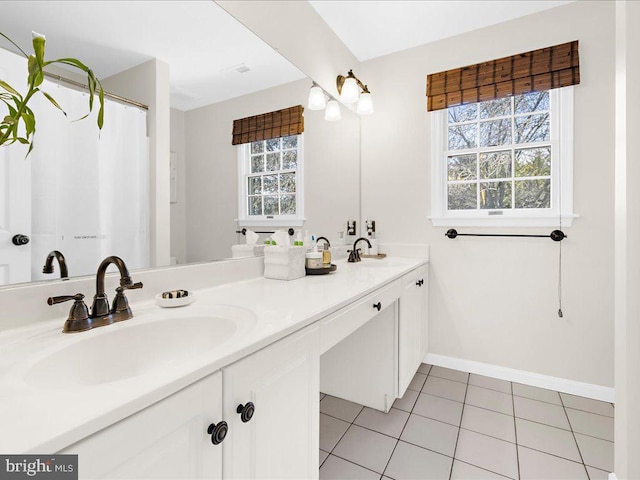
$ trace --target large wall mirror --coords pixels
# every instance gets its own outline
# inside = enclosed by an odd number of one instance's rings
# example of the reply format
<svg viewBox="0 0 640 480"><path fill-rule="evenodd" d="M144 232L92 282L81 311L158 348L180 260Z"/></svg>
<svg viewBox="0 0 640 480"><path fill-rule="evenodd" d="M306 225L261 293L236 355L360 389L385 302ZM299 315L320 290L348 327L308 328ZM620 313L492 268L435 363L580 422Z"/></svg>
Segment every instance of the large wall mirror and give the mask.
<svg viewBox="0 0 640 480"><path fill-rule="evenodd" d="M87 91L56 76L84 84L77 72L55 69L45 86L67 112L67 119L42 98L33 105L38 121L34 152L25 160L25 149L0 146L0 285L60 278L58 263L53 274L41 273L48 253L59 250L64 255L69 277L94 274L100 260L109 255L120 255L132 269L217 260L231 257L231 246L245 241L238 233L238 147L230 144L233 120L298 105L304 105L304 174L303 191L305 223L301 228L334 239L349 220L359 218L359 119L344 108L340 122L326 122L322 113L305 109L311 80L212 1L71 2L57 1L4 1L0 30L30 52L32 30L47 36L46 57L77 57L95 70L106 90L133 102L107 99L104 130L99 134L93 118L72 122L86 113ZM21 87L26 80L26 62L8 42L0 41L0 78ZM15 235L28 236L29 242L14 246ZM286 224L254 227L261 231L290 226Z"/></svg>

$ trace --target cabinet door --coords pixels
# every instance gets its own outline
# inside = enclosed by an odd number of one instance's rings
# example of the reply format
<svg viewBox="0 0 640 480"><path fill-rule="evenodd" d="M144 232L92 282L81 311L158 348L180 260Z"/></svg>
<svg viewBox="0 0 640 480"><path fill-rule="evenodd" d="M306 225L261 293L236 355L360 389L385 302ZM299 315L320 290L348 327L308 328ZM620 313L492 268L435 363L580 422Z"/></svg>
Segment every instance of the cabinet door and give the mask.
<svg viewBox="0 0 640 480"><path fill-rule="evenodd" d="M426 300L428 296L428 281L426 267L421 267L403 277L403 290L400 302L399 323L399 396L403 395L426 354L427 344L427 309Z"/></svg>
<svg viewBox="0 0 640 480"><path fill-rule="evenodd" d="M223 374L224 393L223 402L225 415L230 429L223 450L223 473L225 479L313 479L318 477L319 421L319 328L314 325L290 336L224 369ZM245 423L237 412L239 404L245 406L251 401L256 408L253 417Z"/></svg>
<svg viewBox="0 0 640 480"><path fill-rule="evenodd" d="M79 478L84 479L104 478L109 479L222 479L222 444L214 445L206 431L210 424L222 420L222 374L218 372L133 415L66 448L59 453L79 454Z"/></svg>

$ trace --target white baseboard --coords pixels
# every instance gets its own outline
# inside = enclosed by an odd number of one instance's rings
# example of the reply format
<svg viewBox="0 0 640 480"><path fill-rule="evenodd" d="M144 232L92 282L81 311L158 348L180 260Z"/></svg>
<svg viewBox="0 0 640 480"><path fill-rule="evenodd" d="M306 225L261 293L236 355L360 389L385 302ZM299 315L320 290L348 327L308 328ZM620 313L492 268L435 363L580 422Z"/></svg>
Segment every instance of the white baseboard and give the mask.
<svg viewBox="0 0 640 480"><path fill-rule="evenodd" d="M608 480L617 480L617 478L616 474L612 472L613 473L609 473L608 478Z"/></svg>
<svg viewBox="0 0 640 480"><path fill-rule="evenodd" d="M614 403L615 397L615 392L614 388L591 384L530 372L490 364L430 353L425 356L424 362L430 364L496 378L528 385L548 389L603 401ZM608 480L615 480L611 476Z"/></svg>

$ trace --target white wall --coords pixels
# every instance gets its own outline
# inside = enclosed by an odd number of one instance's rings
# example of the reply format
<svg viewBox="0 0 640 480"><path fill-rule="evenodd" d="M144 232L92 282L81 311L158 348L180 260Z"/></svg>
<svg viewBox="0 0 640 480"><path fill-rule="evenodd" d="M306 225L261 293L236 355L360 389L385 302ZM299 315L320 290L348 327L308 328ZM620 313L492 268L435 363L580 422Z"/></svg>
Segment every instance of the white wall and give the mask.
<svg viewBox="0 0 640 480"><path fill-rule="evenodd" d="M636 180L640 174L640 156L637 149L637 136L640 126L638 115L640 108L640 94L637 87L640 81L640 32L637 27L640 20L640 2L616 2L616 97L615 222L616 231L615 280L616 357L615 376L616 400L615 437L615 472L618 480L630 480L640 478L640 387L640 326L638 322L640 315L640 223L640 193Z"/></svg>
<svg viewBox="0 0 640 480"><path fill-rule="evenodd" d="M244 243L242 236L236 235L237 201L237 147L231 145L233 120L301 104L305 107L311 82L306 79L186 112L186 131L187 169L186 176L187 206L187 261L202 261L229 257L231 244ZM350 112L343 112L343 119L338 122L328 122L323 119L324 112L305 110L304 153L305 215L307 220L303 228L331 238L346 227L347 220L358 218L359 211L359 118Z"/></svg>
<svg viewBox="0 0 640 480"><path fill-rule="evenodd" d="M101 81L105 90L148 105L148 124L150 164L150 261L152 266L169 265L170 253L169 171L170 149L170 128L169 65L159 60L154 59Z"/></svg>
<svg viewBox="0 0 640 480"><path fill-rule="evenodd" d="M170 147L171 153L177 155L177 194L176 203L170 203L171 257L175 257L178 264L186 263L186 199L187 195L186 190L186 152L185 129L185 112L172 108L170 114Z"/></svg>
<svg viewBox="0 0 640 480"><path fill-rule="evenodd" d="M613 386L613 232L614 52L614 2L578 2L362 63L362 77L375 95L376 114L362 119L362 218L375 218L379 241L395 243L429 243L431 251L429 352L605 386ZM563 242L563 318L557 318L558 243L542 239L446 238L446 228L434 228L427 218L430 214L430 115L426 110L425 86L427 74L579 39L582 82L575 90L574 208L580 216L571 228L564 228L569 238ZM506 232L549 233L551 229L499 229Z"/></svg>

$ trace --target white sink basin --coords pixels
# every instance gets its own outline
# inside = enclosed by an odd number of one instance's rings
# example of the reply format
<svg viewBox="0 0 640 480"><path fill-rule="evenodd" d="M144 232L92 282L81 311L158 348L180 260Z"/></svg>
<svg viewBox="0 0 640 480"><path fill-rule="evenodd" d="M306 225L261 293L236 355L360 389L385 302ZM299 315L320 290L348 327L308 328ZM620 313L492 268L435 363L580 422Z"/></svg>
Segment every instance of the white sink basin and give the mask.
<svg viewBox="0 0 640 480"><path fill-rule="evenodd" d="M232 308L222 308L218 315L198 314L186 317L173 316L136 324L134 319L100 328L90 332L73 334L74 342L40 359L25 372L24 380L27 384L37 387L61 389L72 387L86 387L136 377L195 357L230 340L239 329L244 329L250 324L255 323L255 316L249 311Z"/></svg>

